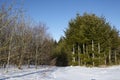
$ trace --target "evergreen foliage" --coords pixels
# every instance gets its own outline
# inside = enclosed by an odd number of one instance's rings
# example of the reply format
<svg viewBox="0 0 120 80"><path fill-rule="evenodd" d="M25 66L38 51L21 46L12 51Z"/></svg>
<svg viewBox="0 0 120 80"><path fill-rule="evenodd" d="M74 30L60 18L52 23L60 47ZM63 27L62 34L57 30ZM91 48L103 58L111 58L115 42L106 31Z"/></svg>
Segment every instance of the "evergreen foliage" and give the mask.
<svg viewBox="0 0 120 80"><path fill-rule="evenodd" d="M64 39L68 48L72 51L73 45L74 45L75 50L75 54L73 55L75 58L75 63L77 62L81 64L79 65L94 65L92 66L107 65L107 64L111 65L110 61L111 62L113 63L111 64L115 64L115 60L114 62L115 56L115 52L113 51L117 51L116 55L117 54L119 53L118 47L119 49L120 40L118 31L107 22L104 17L99 17L94 14L89 14L85 13L85 14L81 16L78 13L76 17L76 18L71 20L69 23L69 27L66 29L65 34L65 39ZM80 49L78 52L78 47L80 47ZM109 56L111 56L111 59L109 59ZM80 57L80 61L79 60L79 55ZM117 61L118 63L118 59L117 57ZM69 52L68 54L70 54ZM80 55L79 54L80 52Z"/></svg>

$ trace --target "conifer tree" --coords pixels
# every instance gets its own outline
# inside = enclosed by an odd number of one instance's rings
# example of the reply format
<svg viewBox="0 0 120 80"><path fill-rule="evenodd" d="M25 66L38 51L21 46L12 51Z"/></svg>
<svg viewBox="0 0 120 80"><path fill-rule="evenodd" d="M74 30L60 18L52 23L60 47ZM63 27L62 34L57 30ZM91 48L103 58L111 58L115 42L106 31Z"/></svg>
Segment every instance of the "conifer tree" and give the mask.
<svg viewBox="0 0 120 80"><path fill-rule="evenodd" d="M104 17L99 17L94 14L88 14L86 13L81 16L78 13L75 19L72 19L69 23L69 27L66 29L65 34L65 38L66 44L70 49L68 50L71 50L73 44L75 48L75 56L77 53L78 45L80 46L81 50L80 58L83 64L96 66L105 64L105 65L113 63L117 61L117 59L115 56L114 61L110 56L114 55L113 54L117 55L114 52L119 46L120 41L118 31L108 23ZM79 63L79 55L74 57L77 59Z"/></svg>

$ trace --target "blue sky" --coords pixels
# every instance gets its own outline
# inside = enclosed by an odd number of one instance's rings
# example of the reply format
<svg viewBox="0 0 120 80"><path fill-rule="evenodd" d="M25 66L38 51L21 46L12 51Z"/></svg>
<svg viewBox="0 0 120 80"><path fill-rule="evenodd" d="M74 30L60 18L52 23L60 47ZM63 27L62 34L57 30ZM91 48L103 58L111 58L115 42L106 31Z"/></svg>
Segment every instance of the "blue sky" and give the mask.
<svg viewBox="0 0 120 80"><path fill-rule="evenodd" d="M19 0L17 4L22 1L24 4L24 9L25 9L27 14L32 17L33 20L37 22L41 22L45 24L48 28L48 31L54 39L58 41L60 37L64 35L64 32L68 26L68 22L72 19L75 18L77 13L79 13L81 15L85 12L89 13L93 13L97 15L98 16L104 16L111 25L116 27L119 31L120 29L120 0ZM6 1L7 2L11 2L11 0L0 0L1 3Z"/></svg>

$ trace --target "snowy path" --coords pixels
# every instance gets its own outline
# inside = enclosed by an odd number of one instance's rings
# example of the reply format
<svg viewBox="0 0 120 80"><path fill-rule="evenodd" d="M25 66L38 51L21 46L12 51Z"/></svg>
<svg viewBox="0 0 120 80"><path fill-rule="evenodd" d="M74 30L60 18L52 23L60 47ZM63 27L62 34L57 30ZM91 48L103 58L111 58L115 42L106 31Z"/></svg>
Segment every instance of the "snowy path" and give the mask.
<svg viewBox="0 0 120 80"><path fill-rule="evenodd" d="M55 67L51 67L53 68L44 68L40 69L42 68L36 69L33 68L29 69L25 69L21 70L13 69L9 70L9 72L8 73L4 72L0 72L0 80L24 80L22 79L29 80L47 80L45 79L49 80L47 79L52 80L54 79L54 74L52 77L51 73L52 75L52 71L53 73L55 69L58 69Z"/></svg>
<svg viewBox="0 0 120 80"><path fill-rule="evenodd" d="M120 80L120 66L113 66L115 67L101 68L94 68L78 67L48 67L44 68L42 67L41 69L41 67L37 69L32 68L20 70L12 68L10 69L8 73L5 73L4 70L0 69L0 80Z"/></svg>

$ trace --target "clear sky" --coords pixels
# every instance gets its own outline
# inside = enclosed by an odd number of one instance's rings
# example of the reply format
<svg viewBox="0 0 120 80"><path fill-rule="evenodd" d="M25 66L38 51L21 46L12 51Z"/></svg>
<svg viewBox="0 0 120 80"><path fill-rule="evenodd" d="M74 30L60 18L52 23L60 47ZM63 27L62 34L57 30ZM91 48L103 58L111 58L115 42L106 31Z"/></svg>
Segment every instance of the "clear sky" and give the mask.
<svg viewBox="0 0 120 80"><path fill-rule="evenodd" d="M47 25L48 29L48 31L54 39L58 41L60 37L64 35L64 32L68 26L68 22L72 19L75 18L77 13L79 13L81 15L85 12L89 13L93 13L97 15L98 16L104 16L111 25L116 27L119 31L120 29L120 0L19 0L18 3L22 1L24 3L24 7L27 12L32 18L33 19L37 22L41 22ZM0 0L0 3L5 2L9 2L12 0Z"/></svg>

